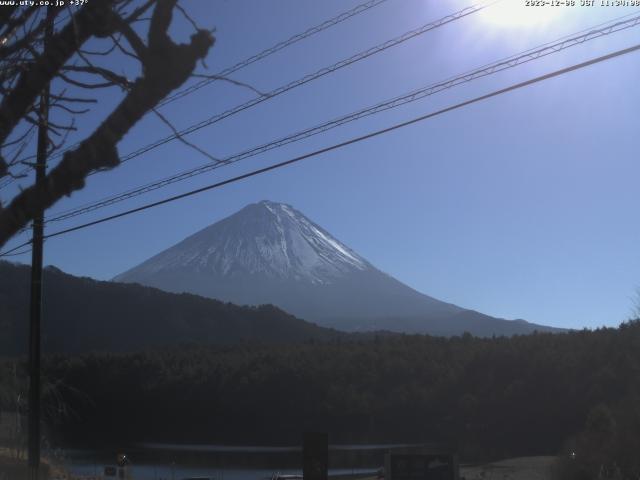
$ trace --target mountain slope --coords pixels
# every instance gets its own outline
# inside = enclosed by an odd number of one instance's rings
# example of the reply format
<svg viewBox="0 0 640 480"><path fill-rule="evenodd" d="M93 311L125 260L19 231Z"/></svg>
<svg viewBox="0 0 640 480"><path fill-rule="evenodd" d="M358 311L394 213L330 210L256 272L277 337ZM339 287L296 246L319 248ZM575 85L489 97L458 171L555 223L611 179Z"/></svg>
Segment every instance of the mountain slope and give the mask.
<svg viewBox="0 0 640 480"><path fill-rule="evenodd" d="M134 351L156 346L185 343L216 344L234 344L242 341L268 343L297 342L313 339L326 339L334 337L338 333L298 319L272 306L242 307L188 294L178 295L139 285L127 285L76 277L66 274L55 268L47 267L44 272L43 307L43 349L47 352L77 353L98 350L121 352ZM12 355L25 353L28 338L29 286L29 267L0 261L0 355Z"/></svg>
<svg viewBox="0 0 640 480"><path fill-rule="evenodd" d="M114 281L140 283L173 292L189 292L234 303L255 305L271 303L297 316L316 323L348 331L384 330L414 333L432 333L442 335L460 334L466 331L481 336L521 333L551 329L521 321L515 322L495 318L440 301L416 291L377 269L362 257L289 205L267 201L247 206L236 213L200 231L133 268L115 277Z"/></svg>

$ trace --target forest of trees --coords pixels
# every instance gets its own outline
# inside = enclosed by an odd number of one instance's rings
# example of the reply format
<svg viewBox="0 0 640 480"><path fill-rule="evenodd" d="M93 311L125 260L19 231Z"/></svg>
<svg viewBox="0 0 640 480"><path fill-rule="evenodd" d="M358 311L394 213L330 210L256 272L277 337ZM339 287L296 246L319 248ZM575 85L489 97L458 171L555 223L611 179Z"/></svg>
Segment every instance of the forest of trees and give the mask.
<svg viewBox="0 0 640 480"><path fill-rule="evenodd" d="M52 442L81 445L151 441L195 443L297 444L302 431L320 429L329 432L331 443L451 441L459 445L463 459L476 460L515 456L576 452L576 460L566 463L565 468L593 470L614 463L630 471L638 468L640 417L640 322L634 321L615 329L481 339L466 335L449 339L414 335L380 336L364 340L336 339L285 345L252 345L156 349L134 354L94 354L48 357L44 365L45 377L51 386L45 402L58 405L63 398L64 408L53 408L48 422ZM17 359L3 362L3 376L10 375Z"/></svg>
<svg viewBox="0 0 640 480"><path fill-rule="evenodd" d="M53 267L47 267L44 273L44 285L43 303L47 315L43 322L43 351L50 353L80 353L94 351L131 352L155 346L189 342L207 344L229 344L247 341L255 341L279 343L331 338L339 333L301 320L273 306L245 307L188 294L175 294L139 285L97 281L89 278L81 278L66 274ZM23 320L28 317L30 271L29 266L0 261L0 355L17 355L26 353L28 334L28 323Z"/></svg>

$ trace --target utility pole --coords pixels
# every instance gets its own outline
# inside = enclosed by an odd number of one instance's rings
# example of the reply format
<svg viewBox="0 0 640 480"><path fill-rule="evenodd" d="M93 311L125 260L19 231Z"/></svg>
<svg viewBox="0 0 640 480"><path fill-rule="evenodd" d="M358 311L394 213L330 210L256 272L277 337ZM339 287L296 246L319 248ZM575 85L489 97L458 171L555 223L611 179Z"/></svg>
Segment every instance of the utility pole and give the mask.
<svg viewBox="0 0 640 480"><path fill-rule="evenodd" d="M39 480L39 470L41 458L41 335L42 291L43 247L44 221L44 209L41 209L34 218L32 228L33 233L32 240L31 287L29 353L29 373L30 377L28 423L28 458L29 480ZM38 123L37 154L35 167L36 181L36 187L41 187L45 181L48 143L48 128L50 85L47 83L40 96ZM45 53L49 45L53 30L53 17L49 6L47 13L48 20L44 36L44 47Z"/></svg>

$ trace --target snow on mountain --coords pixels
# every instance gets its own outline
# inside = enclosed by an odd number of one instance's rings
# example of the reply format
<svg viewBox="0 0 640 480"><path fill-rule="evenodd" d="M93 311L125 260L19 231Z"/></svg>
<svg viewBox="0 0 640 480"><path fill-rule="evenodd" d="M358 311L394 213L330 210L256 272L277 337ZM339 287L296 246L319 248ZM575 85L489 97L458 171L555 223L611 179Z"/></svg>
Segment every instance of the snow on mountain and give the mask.
<svg viewBox="0 0 640 480"><path fill-rule="evenodd" d="M303 319L344 330L385 330L445 335L460 334L466 331L479 335L524 333L548 328L528 323L498 319L444 302L418 292L379 270L325 230L289 205L268 201L247 206L238 212L200 231L133 268L115 277L114 281L140 283L173 292L188 292L238 304L257 305L271 303Z"/></svg>
<svg viewBox="0 0 640 480"><path fill-rule="evenodd" d="M199 273L208 272L224 277L260 274L279 279L290 279L298 281L307 281L313 284L325 284L354 270L364 270L372 267L369 263L299 212L288 205L266 201L248 206L235 214L211 226L204 229L167 250L153 257L138 267L115 278L116 282L132 273L148 275L174 269L191 269Z"/></svg>

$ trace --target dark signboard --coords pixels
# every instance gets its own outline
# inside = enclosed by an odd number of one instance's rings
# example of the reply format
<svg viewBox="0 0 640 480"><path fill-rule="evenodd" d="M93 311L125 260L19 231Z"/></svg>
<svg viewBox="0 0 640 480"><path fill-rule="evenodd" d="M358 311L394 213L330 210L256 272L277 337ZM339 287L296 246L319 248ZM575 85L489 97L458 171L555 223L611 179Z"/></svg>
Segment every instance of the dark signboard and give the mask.
<svg viewBox="0 0 640 480"><path fill-rule="evenodd" d="M304 434L303 451L303 476L304 480L328 480L328 433L309 432Z"/></svg>
<svg viewBox="0 0 640 480"><path fill-rule="evenodd" d="M117 471L116 467L112 466L106 466L104 469L104 476L111 477L115 477L117 473Z"/></svg>

